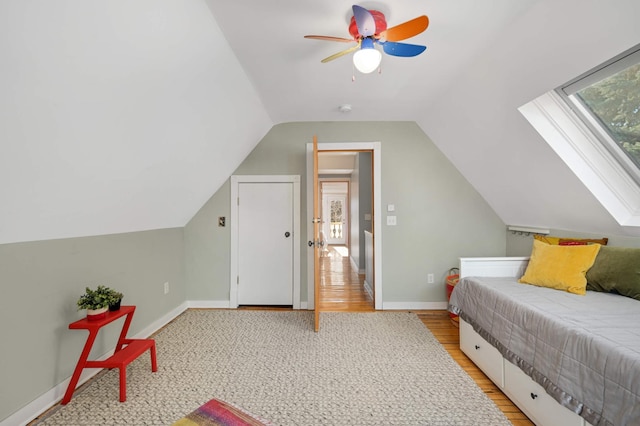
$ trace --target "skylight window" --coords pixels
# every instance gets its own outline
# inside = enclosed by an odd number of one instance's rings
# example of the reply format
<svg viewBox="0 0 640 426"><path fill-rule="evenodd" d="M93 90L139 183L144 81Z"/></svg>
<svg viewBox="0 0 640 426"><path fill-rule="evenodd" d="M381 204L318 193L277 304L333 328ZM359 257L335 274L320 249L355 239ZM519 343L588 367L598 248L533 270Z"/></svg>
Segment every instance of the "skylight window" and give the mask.
<svg viewBox="0 0 640 426"><path fill-rule="evenodd" d="M592 130L603 144L630 175L640 184L640 46L636 46L605 64L591 71L558 89L559 94L566 99L577 114Z"/></svg>
<svg viewBox="0 0 640 426"><path fill-rule="evenodd" d="M550 146L594 195L620 225L640 227L640 44L559 88L550 91L520 107L519 110Z"/></svg>

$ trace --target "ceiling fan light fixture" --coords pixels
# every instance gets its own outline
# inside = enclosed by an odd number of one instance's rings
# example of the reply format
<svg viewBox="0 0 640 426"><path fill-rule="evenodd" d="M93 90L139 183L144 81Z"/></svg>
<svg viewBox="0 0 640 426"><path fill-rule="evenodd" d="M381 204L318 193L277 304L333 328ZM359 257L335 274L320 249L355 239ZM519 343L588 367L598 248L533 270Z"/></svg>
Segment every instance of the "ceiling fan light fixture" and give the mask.
<svg viewBox="0 0 640 426"><path fill-rule="evenodd" d="M382 56L381 52L375 49L373 39L369 38L363 38L362 40L361 49L356 52L353 56L353 63L357 70L364 74L370 73L377 69L380 65Z"/></svg>
<svg viewBox="0 0 640 426"><path fill-rule="evenodd" d="M388 55L399 57L415 57L426 50L426 46L399 42L415 36L426 30L429 24L428 16L423 15L388 29L385 15L378 11L367 9L357 5L352 6L353 15L350 20L349 31L352 37L351 39L341 37L314 35L305 35L304 38L350 43L356 42L357 44L321 60L322 64L353 53L353 65L359 72L367 74L379 69L383 52ZM376 49L375 44L380 44L380 49ZM355 82L355 71L351 80Z"/></svg>

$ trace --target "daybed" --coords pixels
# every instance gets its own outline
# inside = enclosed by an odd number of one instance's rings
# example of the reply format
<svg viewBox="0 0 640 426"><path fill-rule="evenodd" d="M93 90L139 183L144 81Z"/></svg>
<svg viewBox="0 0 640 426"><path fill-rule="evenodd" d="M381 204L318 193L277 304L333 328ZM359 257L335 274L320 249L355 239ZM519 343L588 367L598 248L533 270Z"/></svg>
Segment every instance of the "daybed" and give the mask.
<svg viewBox="0 0 640 426"><path fill-rule="evenodd" d="M581 272L585 281L593 270L589 289L584 295L547 287L527 284L517 281L526 271L529 275L529 258L460 258L460 281L456 286L450 299L450 311L460 316L460 347L511 400L538 425L640 425L640 300L634 299L640 292L640 249L624 249L602 246L593 265ZM530 258L533 265L536 244ZM631 297L615 293L630 293Z"/></svg>

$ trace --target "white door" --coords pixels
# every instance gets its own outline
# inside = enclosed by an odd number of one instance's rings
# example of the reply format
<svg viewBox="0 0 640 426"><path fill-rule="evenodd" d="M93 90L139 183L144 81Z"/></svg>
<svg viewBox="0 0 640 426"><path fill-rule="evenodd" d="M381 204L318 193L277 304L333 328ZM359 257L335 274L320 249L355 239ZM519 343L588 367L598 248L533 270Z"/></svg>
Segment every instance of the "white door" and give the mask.
<svg viewBox="0 0 640 426"><path fill-rule="evenodd" d="M238 190L238 260L237 299L238 305L293 305L293 236L294 225L293 216L293 183L270 182L252 183L239 183Z"/></svg>
<svg viewBox="0 0 640 426"><path fill-rule="evenodd" d="M348 233L347 220L347 198L345 194L323 194L323 225L327 244L335 244L342 245L346 244L346 237Z"/></svg>

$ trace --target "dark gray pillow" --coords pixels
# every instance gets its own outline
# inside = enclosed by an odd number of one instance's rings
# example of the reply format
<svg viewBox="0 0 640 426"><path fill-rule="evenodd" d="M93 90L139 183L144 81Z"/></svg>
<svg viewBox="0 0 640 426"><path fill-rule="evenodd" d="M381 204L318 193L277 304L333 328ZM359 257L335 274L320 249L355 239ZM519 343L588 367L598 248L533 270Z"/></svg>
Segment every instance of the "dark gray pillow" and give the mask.
<svg viewBox="0 0 640 426"><path fill-rule="evenodd" d="M640 248L633 248L602 246L597 256L593 265L586 273L587 285L587 290L616 293L639 300L640 300Z"/></svg>

